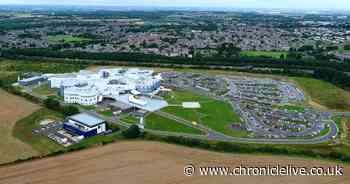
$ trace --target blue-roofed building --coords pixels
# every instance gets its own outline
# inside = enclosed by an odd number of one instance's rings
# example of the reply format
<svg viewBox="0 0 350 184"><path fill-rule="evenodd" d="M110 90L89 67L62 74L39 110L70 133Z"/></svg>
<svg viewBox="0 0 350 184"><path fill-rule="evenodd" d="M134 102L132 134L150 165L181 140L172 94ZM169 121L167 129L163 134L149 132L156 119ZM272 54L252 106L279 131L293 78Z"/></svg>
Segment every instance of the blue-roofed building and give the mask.
<svg viewBox="0 0 350 184"><path fill-rule="evenodd" d="M81 113L69 117L63 126L65 130L72 132L81 136L88 137L89 137L106 132L106 121L94 115L93 115L86 113Z"/></svg>

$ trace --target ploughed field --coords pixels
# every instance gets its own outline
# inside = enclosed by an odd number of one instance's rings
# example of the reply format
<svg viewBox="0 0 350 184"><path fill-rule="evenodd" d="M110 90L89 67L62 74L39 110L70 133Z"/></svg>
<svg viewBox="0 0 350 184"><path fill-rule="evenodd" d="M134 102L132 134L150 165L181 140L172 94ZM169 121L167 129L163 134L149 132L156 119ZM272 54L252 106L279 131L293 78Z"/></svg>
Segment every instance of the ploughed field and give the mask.
<svg viewBox="0 0 350 184"><path fill-rule="evenodd" d="M38 152L31 147L31 146L24 143L19 140L13 136L12 132L16 122L21 119L29 115L40 108L36 105L29 102L23 98L10 94L0 89L0 140L1 138L0 145L0 163L10 162L18 159L22 159L33 156L38 155Z"/></svg>
<svg viewBox="0 0 350 184"><path fill-rule="evenodd" d="M295 166L320 166L324 167L333 166L337 164L327 162L284 157L268 156L240 155L229 154L213 152L168 144L155 142L133 141L125 141L63 155L24 163L20 164L7 166L0 168L0 183L15 184L30 183L41 184L60 184L64 183L75 184L93 184L97 183L101 184L124 183L134 184L144 183L159 184L168 183L196 183L200 184L207 183L244 183L277 184L281 183L288 184L296 183L301 184L317 183L338 184L345 184L349 182L350 178L350 167L346 165L345 172L345 176L338 177L334 177L315 176L311 177L301 176L296 177L236 176L224 176L206 177L196 175L192 177L183 176L183 167L189 163L202 166L238 166L242 164L252 167L278 164L283 165L293 164Z"/></svg>

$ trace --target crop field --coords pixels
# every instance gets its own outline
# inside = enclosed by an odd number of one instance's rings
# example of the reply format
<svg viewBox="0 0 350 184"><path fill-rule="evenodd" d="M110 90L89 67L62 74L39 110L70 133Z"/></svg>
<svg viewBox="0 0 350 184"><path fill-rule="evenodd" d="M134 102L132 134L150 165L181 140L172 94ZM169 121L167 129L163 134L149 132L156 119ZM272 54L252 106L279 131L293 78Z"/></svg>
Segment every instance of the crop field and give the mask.
<svg viewBox="0 0 350 184"><path fill-rule="evenodd" d="M211 177L199 176L198 169L193 177L184 176L183 171L184 166L191 164L198 166L223 166L236 167L243 165L250 167L265 167L268 165L277 165L286 166L290 164L297 167L309 167L313 166L324 167L336 166L338 164L329 162L286 157L268 156L243 155L220 153L162 143L138 141L124 141L68 154L0 168L0 183L22 184L24 180L27 183L45 183L58 184L67 183L71 184L90 183L109 184L119 180L123 183L149 183L156 184L171 183L194 184L219 183L252 183L269 184L273 183L294 184L324 183L331 184L346 184L350 179L350 166L343 165L345 171L344 176L333 176L329 177L325 176L314 177L306 176L285 176L281 177L275 176L235 176L216 176ZM45 170L45 174L41 173Z"/></svg>
<svg viewBox="0 0 350 184"><path fill-rule="evenodd" d="M304 91L311 99L312 101L317 103L318 104L331 110L338 111L350 111L350 92L342 89L335 86L330 83L315 79L298 77L293 78Z"/></svg>
<svg viewBox="0 0 350 184"><path fill-rule="evenodd" d="M165 98L171 106L161 110L163 111L172 114L192 122L197 123L201 123L206 126L212 129L223 133L229 135L233 136L242 137L248 136L248 132L244 131L238 131L231 128L231 125L241 123L240 117L233 111L233 109L229 103L213 99L209 97L202 95L197 94L187 91L174 91L169 94L165 96ZM196 109L185 109L181 106L180 106L182 102L190 102L192 101L199 102L202 108Z"/></svg>
<svg viewBox="0 0 350 184"><path fill-rule="evenodd" d="M38 155L39 153L29 145L21 141L13 136L12 134L16 121L27 116L37 110L40 107L31 103L22 98L15 96L4 91L0 89L0 140L1 138L0 145L0 163L10 162L19 159L23 159L29 157Z"/></svg>
<svg viewBox="0 0 350 184"><path fill-rule="evenodd" d="M269 57L278 59L280 58L283 53L284 57L286 57L287 53L287 52L267 51L244 51L240 53L242 56L255 57Z"/></svg>
<svg viewBox="0 0 350 184"><path fill-rule="evenodd" d="M48 40L53 43L78 43L88 41L90 41L90 39L86 38L79 37L68 35L57 35L55 36L48 36Z"/></svg>

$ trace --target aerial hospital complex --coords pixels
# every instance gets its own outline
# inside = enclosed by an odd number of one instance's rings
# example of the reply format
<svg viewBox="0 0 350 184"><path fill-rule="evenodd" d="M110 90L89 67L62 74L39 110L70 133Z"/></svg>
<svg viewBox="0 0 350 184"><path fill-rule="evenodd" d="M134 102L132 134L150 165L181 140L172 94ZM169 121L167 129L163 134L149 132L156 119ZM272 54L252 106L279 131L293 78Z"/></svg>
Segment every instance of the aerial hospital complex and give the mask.
<svg viewBox="0 0 350 184"><path fill-rule="evenodd" d="M65 103L74 103L84 105L94 105L100 102L105 98L110 98L130 104L133 104L139 106L147 106L147 101L137 96L146 95L151 96L156 93L157 93L160 88L161 75L154 75L153 70L129 69L116 68L112 69L102 69L96 72L82 70L78 73L68 74L47 74L50 88L60 88L59 93L64 99Z"/></svg>

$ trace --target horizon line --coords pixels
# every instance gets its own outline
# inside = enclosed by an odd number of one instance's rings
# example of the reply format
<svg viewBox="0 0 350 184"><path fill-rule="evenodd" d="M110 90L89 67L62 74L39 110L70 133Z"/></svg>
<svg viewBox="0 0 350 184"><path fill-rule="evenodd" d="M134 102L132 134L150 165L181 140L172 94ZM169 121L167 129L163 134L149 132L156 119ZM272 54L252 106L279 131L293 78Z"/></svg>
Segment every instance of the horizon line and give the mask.
<svg viewBox="0 0 350 184"><path fill-rule="evenodd" d="M168 5L124 5L120 4L118 5L96 4L47 4L25 3L21 4L17 3L12 3L14 4L9 3L3 4L0 1L0 6L27 6L48 7L56 7L54 6L63 7L109 7L109 9L115 7L119 7L128 8L126 7L135 8L168 8L166 9L175 8L204 8L208 10L212 9L215 10L219 9L232 10L273 10L294 11L350 11L350 9L328 8L298 8L276 7L271 7L273 8L265 7L247 7L224 6L224 5L220 6L216 6L186 5L178 5L174 6Z"/></svg>

